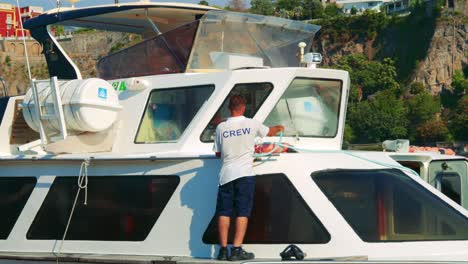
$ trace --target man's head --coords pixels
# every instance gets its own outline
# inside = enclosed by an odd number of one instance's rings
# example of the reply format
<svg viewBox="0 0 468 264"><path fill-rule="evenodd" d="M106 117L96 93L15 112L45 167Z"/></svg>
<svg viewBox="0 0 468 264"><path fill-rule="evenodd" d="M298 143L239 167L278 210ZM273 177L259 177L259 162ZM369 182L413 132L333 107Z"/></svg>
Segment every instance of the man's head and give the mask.
<svg viewBox="0 0 468 264"><path fill-rule="evenodd" d="M230 97L230 99L228 107L230 109L231 113L232 116L239 115L243 115L245 111L246 103L246 101L244 97L240 95L234 95Z"/></svg>

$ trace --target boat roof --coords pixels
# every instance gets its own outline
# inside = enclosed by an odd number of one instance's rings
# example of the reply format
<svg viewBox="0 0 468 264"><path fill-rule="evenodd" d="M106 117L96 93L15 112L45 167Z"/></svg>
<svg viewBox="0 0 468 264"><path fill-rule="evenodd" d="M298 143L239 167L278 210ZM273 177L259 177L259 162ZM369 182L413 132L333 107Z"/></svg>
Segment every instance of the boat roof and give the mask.
<svg viewBox="0 0 468 264"><path fill-rule="evenodd" d="M59 8L53 9L37 17L27 20L23 26L27 29L32 29L58 23L62 25L78 27L82 27L114 31L142 34L149 31L153 31L151 23L147 23L149 17L162 33L178 27L184 24L194 21L210 10L217 10L217 8L202 5L181 3L172 3L135 2L133 3L111 4L80 8Z"/></svg>
<svg viewBox="0 0 468 264"><path fill-rule="evenodd" d="M446 155L438 153L432 152L416 152L412 153L406 152L386 152L390 156L395 158L398 160L419 161L423 162L428 161L435 161L456 160L468 160L468 159L462 156L452 155Z"/></svg>

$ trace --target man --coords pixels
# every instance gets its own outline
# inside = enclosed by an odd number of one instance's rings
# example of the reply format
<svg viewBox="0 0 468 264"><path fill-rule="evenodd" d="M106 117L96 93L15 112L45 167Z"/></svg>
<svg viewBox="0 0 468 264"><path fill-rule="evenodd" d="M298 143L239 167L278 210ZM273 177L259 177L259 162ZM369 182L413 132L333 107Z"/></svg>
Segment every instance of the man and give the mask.
<svg viewBox="0 0 468 264"><path fill-rule="evenodd" d="M246 106L246 101L241 95L235 95L230 98L229 107L232 116L217 126L215 142L214 148L216 155L222 159L222 167L220 173L220 178L217 202L216 214L218 218L218 230L220 245L221 247L218 256L218 260L230 260L235 261L253 259L255 255L242 249L242 245L252 208L255 188L255 179L253 169L253 156L256 137L272 136L285 129L283 126L276 126L269 128L257 121L243 116ZM231 216L236 216L235 221L235 232L231 254L230 258L227 247L228 239L228 234Z"/></svg>

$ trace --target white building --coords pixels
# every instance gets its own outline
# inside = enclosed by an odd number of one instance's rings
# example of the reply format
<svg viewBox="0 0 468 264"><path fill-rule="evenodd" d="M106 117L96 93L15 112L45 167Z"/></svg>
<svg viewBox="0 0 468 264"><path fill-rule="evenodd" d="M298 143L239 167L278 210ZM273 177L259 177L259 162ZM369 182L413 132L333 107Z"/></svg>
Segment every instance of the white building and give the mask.
<svg viewBox="0 0 468 264"><path fill-rule="evenodd" d="M409 0L336 0L336 4L340 6L343 12L347 14L351 14L353 7L356 9L357 13L361 13L368 9L377 11L378 12L384 10L388 13L402 11L408 8L409 4Z"/></svg>

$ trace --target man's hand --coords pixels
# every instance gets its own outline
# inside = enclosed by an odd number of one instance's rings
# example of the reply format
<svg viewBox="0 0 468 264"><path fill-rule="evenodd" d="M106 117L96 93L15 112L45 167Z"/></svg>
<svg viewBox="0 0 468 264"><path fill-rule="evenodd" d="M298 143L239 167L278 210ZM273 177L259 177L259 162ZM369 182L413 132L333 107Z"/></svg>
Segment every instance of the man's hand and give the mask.
<svg viewBox="0 0 468 264"><path fill-rule="evenodd" d="M270 127L267 136L273 136L277 134L281 131L284 131L285 127L281 125L277 125L277 126Z"/></svg>

